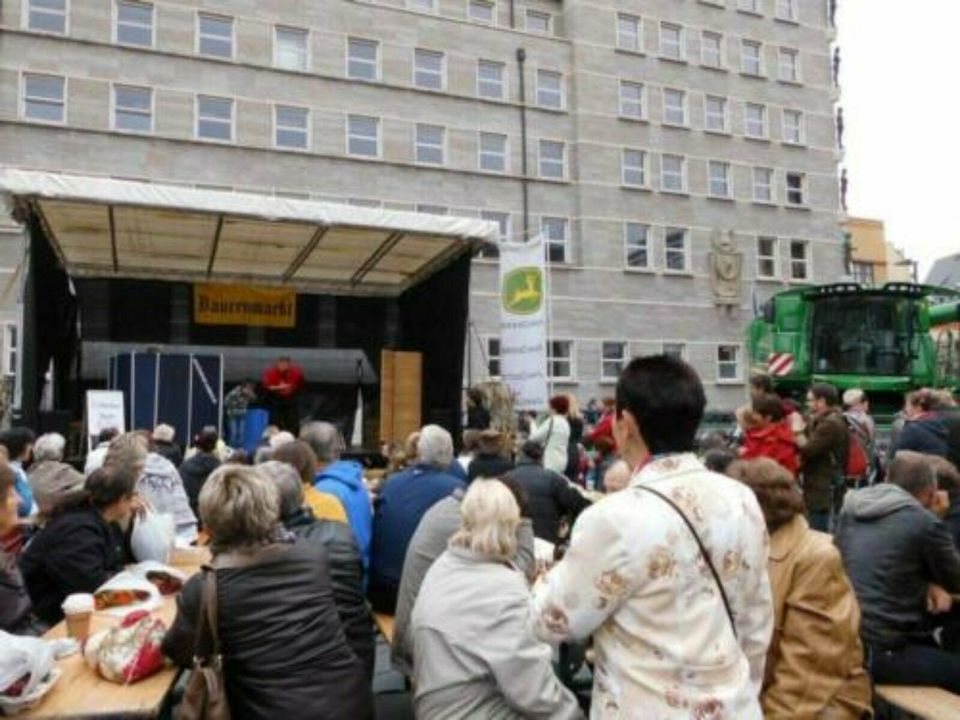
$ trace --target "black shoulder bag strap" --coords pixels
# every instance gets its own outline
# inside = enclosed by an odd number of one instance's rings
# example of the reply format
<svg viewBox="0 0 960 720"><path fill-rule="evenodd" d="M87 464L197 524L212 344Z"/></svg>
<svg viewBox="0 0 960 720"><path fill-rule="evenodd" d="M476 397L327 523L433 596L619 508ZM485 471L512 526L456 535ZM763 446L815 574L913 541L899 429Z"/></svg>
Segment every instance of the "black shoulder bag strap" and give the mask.
<svg viewBox="0 0 960 720"><path fill-rule="evenodd" d="M734 616L728 597L720 577L713 563L710 555L692 523L680 507L664 494L646 485L636 484L635 488L649 492L658 497L671 507L683 520L698 545L701 554L708 566L719 590L734 637L738 638Z"/></svg>

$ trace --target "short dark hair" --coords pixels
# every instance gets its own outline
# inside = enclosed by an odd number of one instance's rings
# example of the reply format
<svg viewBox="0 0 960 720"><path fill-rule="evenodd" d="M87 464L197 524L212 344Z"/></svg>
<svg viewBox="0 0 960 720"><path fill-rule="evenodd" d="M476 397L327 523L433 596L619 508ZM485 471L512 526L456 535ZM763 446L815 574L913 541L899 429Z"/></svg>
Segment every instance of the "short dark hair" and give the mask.
<svg viewBox="0 0 960 720"><path fill-rule="evenodd" d="M275 449L271 459L288 464L297 471L302 483L312 485L315 476L317 459L311 447L306 441L296 440L284 443Z"/></svg>
<svg viewBox="0 0 960 720"><path fill-rule="evenodd" d="M198 450L207 453L211 453L216 449L219 439L219 435L215 429L203 429L198 435L195 443Z"/></svg>
<svg viewBox="0 0 960 720"><path fill-rule="evenodd" d="M86 480L84 487L84 493L91 504L99 509L105 508L117 501L133 494L136 488L137 476L130 468L113 466L105 466L94 471Z"/></svg>
<svg viewBox="0 0 960 720"><path fill-rule="evenodd" d="M539 441L527 440L521 445L521 454L530 460L537 463L541 462L544 452L544 448Z"/></svg>
<svg viewBox="0 0 960 720"><path fill-rule="evenodd" d="M727 471L728 475L742 482L753 490L763 513L769 533L773 532L797 516L806 512L802 495L791 473L783 466L771 458L762 457L750 460L738 460L730 465Z"/></svg>
<svg viewBox="0 0 960 720"><path fill-rule="evenodd" d="M561 415L567 415L569 411L570 405L569 398L565 395L557 395L549 399L549 406L557 413Z"/></svg>
<svg viewBox="0 0 960 720"><path fill-rule="evenodd" d="M750 386L762 391L766 394L771 394L774 390L773 382L771 376L764 374L759 373L751 375L749 382Z"/></svg>
<svg viewBox="0 0 960 720"><path fill-rule="evenodd" d="M113 426L109 428L105 428L100 431L97 437L97 443L109 442L119 434L119 430Z"/></svg>
<svg viewBox="0 0 960 720"><path fill-rule="evenodd" d="M940 456L932 455L926 455L928 461L931 465L933 469L938 489L954 492L960 489L960 472L952 462Z"/></svg>
<svg viewBox="0 0 960 720"><path fill-rule="evenodd" d="M640 433L649 451L653 454L690 451L694 449L696 431L702 419L706 401L703 385L694 369L684 361L663 355L634 358L621 373L616 386L616 410L618 419L624 411L629 411L635 419Z"/></svg>
<svg viewBox="0 0 960 720"><path fill-rule="evenodd" d="M764 394L754 399L752 403L752 410L758 415L769 418L774 422L780 422L785 416L781 399L777 395L769 394Z"/></svg>
<svg viewBox="0 0 960 720"><path fill-rule="evenodd" d="M840 397L837 388L832 384L821 382L812 384L809 391L815 399L821 399L825 401L828 406L833 407L840 405Z"/></svg>
<svg viewBox="0 0 960 720"><path fill-rule="evenodd" d="M915 497L926 490L936 487L936 477L933 466L925 455L911 451L898 451L891 462L887 472L887 481L902 488Z"/></svg>
<svg viewBox="0 0 960 720"><path fill-rule="evenodd" d="M703 457L703 462L706 468L711 471L725 475L729 467L737 458L736 454L732 450L721 448L715 448L708 451Z"/></svg>
<svg viewBox="0 0 960 720"><path fill-rule="evenodd" d="M6 447L11 461L17 460L27 447L35 441L35 434L31 429L21 426L17 426L0 433L0 444Z"/></svg>

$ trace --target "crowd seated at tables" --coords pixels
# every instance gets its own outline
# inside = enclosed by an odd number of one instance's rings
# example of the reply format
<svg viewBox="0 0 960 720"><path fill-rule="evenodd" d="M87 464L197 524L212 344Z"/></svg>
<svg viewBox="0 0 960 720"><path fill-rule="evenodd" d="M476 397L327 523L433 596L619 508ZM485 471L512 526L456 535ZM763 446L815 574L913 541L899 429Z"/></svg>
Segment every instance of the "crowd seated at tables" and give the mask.
<svg viewBox="0 0 960 720"><path fill-rule="evenodd" d="M960 694L960 616L951 596L960 593L960 485L952 425L960 415L944 393L910 394L898 432L897 450L867 482L840 477L852 427L873 427L867 396L819 384L809 389L806 418L763 377L751 382L751 402L738 413L739 435L697 448L696 435L707 399L693 368L680 360L654 355L627 364L603 413L580 415L571 397L555 396L541 418L519 417L527 432L516 432L474 388L460 455L447 428L422 426L392 458L392 469L382 481L370 482L361 464L344 458L344 437L331 422L307 421L298 436L268 428L252 466L207 427L181 448L174 427L99 435L86 458L65 458L65 437L15 428L0 433L0 630L39 635L62 619L61 602L72 592L92 592L139 556L132 537L151 516L168 517L171 544L209 544L215 573L227 695L237 718L373 717L374 611L394 615L391 664L408 679L417 718L533 717L812 718L860 719L873 714L872 684L932 685ZM204 590L203 572L187 581L162 648L175 664L190 670ZM589 642L592 692L570 686L555 664L556 648Z"/></svg>

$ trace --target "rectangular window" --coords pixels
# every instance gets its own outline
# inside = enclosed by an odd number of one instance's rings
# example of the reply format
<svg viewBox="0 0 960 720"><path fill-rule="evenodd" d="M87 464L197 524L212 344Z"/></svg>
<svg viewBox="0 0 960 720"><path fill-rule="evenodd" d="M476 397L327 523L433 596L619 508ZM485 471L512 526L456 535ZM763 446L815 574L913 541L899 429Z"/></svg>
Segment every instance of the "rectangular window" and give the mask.
<svg viewBox="0 0 960 720"><path fill-rule="evenodd" d="M763 72L762 63L762 44L757 41L741 40L741 72L748 75L757 76L762 76Z"/></svg>
<svg viewBox="0 0 960 720"><path fill-rule="evenodd" d="M349 115L348 120L348 151L350 155L373 157L379 157L379 129L380 123L379 118L359 115Z"/></svg>
<svg viewBox="0 0 960 720"><path fill-rule="evenodd" d="M685 168L685 160L683 156L666 154L661 155L661 190L675 192L684 192L686 187Z"/></svg>
<svg viewBox="0 0 960 720"><path fill-rule="evenodd" d="M785 20L793 22L798 21L798 13L796 0L777 0L776 5L776 15L777 19Z"/></svg>
<svg viewBox="0 0 960 720"><path fill-rule="evenodd" d="M766 139L767 136L766 119L766 106L754 103L747 103L744 107L744 133L746 137Z"/></svg>
<svg viewBox="0 0 960 720"><path fill-rule="evenodd" d="M778 274L777 270L778 266L778 242L776 237L761 236L757 238L757 266L756 270L758 279L777 279Z"/></svg>
<svg viewBox="0 0 960 720"><path fill-rule="evenodd" d="M787 172L785 177L786 183L786 201L788 205L803 205L805 201L805 174L797 172Z"/></svg>
<svg viewBox="0 0 960 720"><path fill-rule="evenodd" d="M561 73L543 70L538 70L537 75L537 104L543 107L560 109L564 106L563 89L563 81Z"/></svg>
<svg viewBox="0 0 960 720"><path fill-rule="evenodd" d="M415 157L417 162L438 165L442 165L444 161L445 129L440 126L425 124L417 124L415 134Z"/></svg>
<svg viewBox="0 0 960 720"><path fill-rule="evenodd" d="M661 22L659 29L659 51L661 57L672 60L681 61L684 59L684 52L683 45L684 35L682 26L670 23Z"/></svg>
<svg viewBox="0 0 960 720"><path fill-rule="evenodd" d="M152 4L127 0L118 0L116 7L116 41L121 44L144 47L152 47L154 43L154 34L153 30L154 18L154 8Z"/></svg>
<svg viewBox="0 0 960 720"><path fill-rule="evenodd" d="M196 130L197 138L224 141L233 141L233 123L234 103L233 99L212 96L198 95L196 102L197 123Z"/></svg>
<svg viewBox="0 0 960 720"><path fill-rule="evenodd" d="M800 78L799 67L799 51L785 48L780 48L779 53L779 61L778 65L779 71L779 79L783 81L795 83L799 82Z"/></svg>
<svg viewBox="0 0 960 720"><path fill-rule="evenodd" d="M686 95L685 91L675 89L663 88L663 121L666 124L679 125L686 125Z"/></svg>
<svg viewBox="0 0 960 720"><path fill-rule="evenodd" d="M18 328L16 324L11 323L4 325L4 342L3 373L7 376L12 376L16 374L17 368L18 336Z"/></svg>
<svg viewBox="0 0 960 720"><path fill-rule="evenodd" d="M499 236L498 240L502 243L510 241L511 233L511 222L510 214L505 212L489 211L482 211L480 215L482 219L492 221L497 223L499 227ZM488 245L484 245L481 249L480 256L486 258L495 258L499 256L499 251L497 247Z"/></svg>
<svg viewBox="0 0 960 720"><path fill-rule="evenodd" d="M644 106L644 86L640 83L621 81L619 89L619 108L621 116L636 119L642 119L645 117Z"/></svg>
<svg viewBox="0 0 960 720"><path fill-rule="evenodd" d="M647 154L645 151L632 149L624 149L622 156L622 184L627 186L640 187L645 187L648 185L646 164L647 160Z"/></svg>
<svg viewBox="0 0 960 720"><path fill-rule="evenodd" d="M406 6L411 9L427 12L436 12L436 4L435 0L407 0Z"/></svg>
<svg viewBox="0 0 960 720"><path fill-rule="evenodd" d="M274 63L279 68L302 71L306 71L308 67L308 32L302 29L277 26L275 32Z"/></svg>
<svg viewBox="0 0 960 720"><path fill-rule="evenodd" d="M153 128L153 105L152 90L148 88L120 85L114 85L114 129L127 131L149 133Z"/></svg>
<svg viewBox="0 0 960 720"><path fill-rule="evenodd" d="M499 338L487 338L486 344L487 364L488 374L491 379L500 377L500 365L501 355Z"/></svg>
<svg viewBox="0 0 960 720"><path fill-rule="evenodd" d="M616 382L627 361L627 343L620 341L601 341L601 381Z"/></svg>
<svg viewBox="0 0 960 720"><path fill-rule="evenodd" d="M233 18L218 15L202 14L198 15L197 33L198 37L198 53L207 56L232 59L233 55Z"/></svg>
<svg viewBox="0 0 960 720"><path fill-rule="evenodd" d="M650 267L649 226L645 224L630 222L626 222L624 231L625 238L626 264L628 268L637 268L646 269Z"/></svg>
<svg viewBox="0 0 960 720"><path fill-rule="evenodd" d="M679 360L684 360L686 355L686 346L684 343L674 342L662 342L662 355Z"/></svg>
<svg viewBox="0 0 960 720"><path fill-rule="evenodd" d="M737 345L717 345L717 379L718 383L735 383L741 381L740 358L740 347Z"/></svg>
<svg viewBox="0 0 960 720"><path fill-rule="evenodd" d="M309 110L303 107L280 105L275 105L275 143L277 147L300 149L309 149Z"/></svg>
<svg viewBox="0 0 960 720"><path fill-rule="evenodd" d="M505 64L499 62L480 60L477 67L477 94L481 97L500 100L504 98L505 90Z"/></svg>
<svg viewBox="0 0 960 720"><path fill-rule="evenodd" d="M525 27L527 31L538 33L547 34L551 33L551 14L532 10L526 10L526 23Z"/></svg>
<svg viewBox="0 0 960 720"><path fill-rule="evenodd" d="M549 377L554 380L572 380L574 376L573 351L573 340L550 340L548 343L548 355L547 360Z"/></svg>
<svg viewBox="0 0 960 720"><path fill-rule="evenodd" d="M433 90L442 90L444 86L444 53L420 49L415 50L414 84L418 87Z"/></svg>
<svg viewBox="0 0 960 720"><path fill-rule="evenodd" d="M563 179L565 175L565 146L562 142L543 140L539 140L539 173L541 177L557 179Z"/></svg>
<svg viewBox="0 0 960 720"><path fill-rule="evenodd" d="M564 218L546 216L541 218L541 230L546 242L546 254L549 262L565 263L567 258L568 219Z"/></svg>
<svg viewBox="0 0 960 720"><path fill-rule="evenodd" d="M349 78L370 81L375 81L379 79L380 72L379 67L379 42L363 39L351 38L348 41L348 59L347 70Z"/></svg>
<svg viewBox="0 0 960 720"><path fill-rule="evenodd" d="M495 10L493 2L488 2L484 0L470 0L469 5L468 14L470 19L475 21L487 23L493 23Z"/></svg>
<svg viewBox="0 0 960 720"><path fill-rule="evenodd" d="M851 266L853 281L861 284L874 284L874 265L869 262L852 262Z"/></svg>
<svg viewBox="0 0 960 720"><path fill-rule="evenodd" d="M769 203L773 202L773 176L774 172L772 168L762 167L754 167L752 171L752 196L754 201Z"/></svg>
<svg viewBox="0 0 960 720"><path fill-rule="evenodd" d="M718 132L727 132L728 128L727 113L727 100L723 97L707 95L705 99L705 129L709 131Z"/></svg>
<svg viewBox="0 0 960 720"><path fill-rule="evenodd" d="M617 47L626 50L637 52L641 52L643 49L641 19L637 16L625 14L618 14L617 19Z"/></svg>
<svg viewBox="0 0 960 720"><path fill-rule="evenodd" d="M717 68L723 67L723 36L719 33L708 31L703 31L701 35L701 64L708 67Z"/></svg>
<svg viewBox="0 0 960 720"><path fill-rule="evenodd" d="M783 133L783 141L792 144L802 144L803 140L803 116L800 111L784 109L782 113L782 117L783 125L782 129Z"/></svg>
<svg viewBox="0 0 960 720"><path fill-rule="evenodd" d="M35 74L23 74L23 114L25 118L44 122L57 123L65 123L65 78L56 76Z"/></svg>
<svg viewBox="0 0 960 720"><path fill-rule="evenodd" d="M758 14L760 14L760 0L737 0L737 8L742 11Z"/></svg>
<svg viewBox="0 0 960 720"><path fill-rule="evenodd" d="M809 246L806 241L796 240L791 240L790 245L790 279L797 281L806 281L810 279L809 266Z"/></svg>
<svg viewBox="0 0 960 720"><path fill-rule="evenodd" d="M730 164L727 162L710 160L708 164L709 180L709 192L710 196L720 198L730 198L732 194L730 179Z"/></svg>
<svg viewBox="0 0 960 720"><path fill-rule="evenodd" d="M27 9L28 15L28 22L27 27L31 30L60 34L66 34L68 5L66 0L29 0Z"/></svg>
<svg viewBox="0 0 960 720"><path fill-rule="evenodd" d="M688 231L683 228L669 227L665 229L664 243L665 255L665 269L674 272L687 272L689 256Z"/></svg>
<svg viewBox="0 0 960 720"><path fill-rule="evenodd" d="M480 132L479 141L479 165L481 170L497 172L507 172L507 135Z"/></svg>

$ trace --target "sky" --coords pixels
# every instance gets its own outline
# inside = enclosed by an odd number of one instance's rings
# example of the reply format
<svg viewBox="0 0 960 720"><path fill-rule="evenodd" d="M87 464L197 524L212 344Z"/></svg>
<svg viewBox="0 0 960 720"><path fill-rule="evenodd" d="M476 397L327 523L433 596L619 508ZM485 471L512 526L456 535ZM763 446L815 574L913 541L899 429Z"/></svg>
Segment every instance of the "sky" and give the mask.
<svg viewBox="0 0 960 720"><path fill-rule="evenodd" d="M924 277L935 259L960 251L960 34L960 1L956 0L838 0L838 41L841 53L841 104L844 109L846 155L842 162L849 172L848 214L885 221L887 239L920 262L920 279Z"/></svg>

